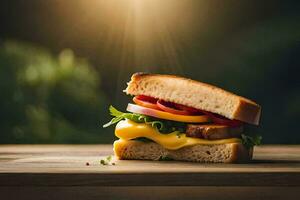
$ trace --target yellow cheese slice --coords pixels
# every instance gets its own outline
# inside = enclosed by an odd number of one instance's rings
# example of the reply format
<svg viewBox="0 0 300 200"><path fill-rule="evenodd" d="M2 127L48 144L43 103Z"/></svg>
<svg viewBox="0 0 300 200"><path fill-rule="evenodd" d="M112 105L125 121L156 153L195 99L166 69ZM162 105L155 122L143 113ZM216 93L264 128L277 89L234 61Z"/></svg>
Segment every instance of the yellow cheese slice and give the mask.
<svg viewBox="0 0 300 200"><path fill-rule="evenodd" d="M237 138L224 139L216 140L210 140L202 139L198 138L186 137L186 134L181 134L177 131L167 134L162 134L154 128L149 125L142 123L136 123L130 120L126 119L119 122L116 127L115 131L115 135L120 139L129 140L138 138L143 137L147 138L163 146L164 148L173 150L188 146L199 144L211 145L216 144L236 143L240 143L242 141Z"/></svg>

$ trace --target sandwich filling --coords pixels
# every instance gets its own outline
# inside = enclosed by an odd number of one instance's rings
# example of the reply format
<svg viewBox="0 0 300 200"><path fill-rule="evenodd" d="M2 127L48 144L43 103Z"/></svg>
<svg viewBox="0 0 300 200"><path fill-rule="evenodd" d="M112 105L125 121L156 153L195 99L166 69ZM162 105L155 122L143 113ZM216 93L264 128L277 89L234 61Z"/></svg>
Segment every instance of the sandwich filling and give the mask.
<svg viewBox="0 0 300 200"><path fill-rule="evenodd" d="M261 137L257 136L253 137L243 134L243 123L236 120L231 120L214 114L209 112L196 109L182 105L164 101L150 97L140 95L133 98L134 104L129 103L127 107L128 113L124 113L111 106L110 109L110 114L115 117L102 127L107 127L113 124L116 124L115 134L119 139L126 140L137 140L145 142L151 141L159 144L167 149L174 150L189 146L200 144L207 145L234 143L243 143L246 147L250 148L256 145L260 144Z"/></svg>
<svg viewBox="0 0 300 200"><path fill-rule="evenodd" d="M184 147L199 144L204 144L209 145L216 144L235 143L239 143L242 141L237 138L224 139L214 140L210 140L198 138L189 137L185 134L178 131L176 131L166 134L161 133L156 129L147 124L143 123L137 123L128 119L118 122L115 131L115 135L119 138L125 140L130 140L140 138L146 138L155 142L167 149L174 150Z"/></svg>

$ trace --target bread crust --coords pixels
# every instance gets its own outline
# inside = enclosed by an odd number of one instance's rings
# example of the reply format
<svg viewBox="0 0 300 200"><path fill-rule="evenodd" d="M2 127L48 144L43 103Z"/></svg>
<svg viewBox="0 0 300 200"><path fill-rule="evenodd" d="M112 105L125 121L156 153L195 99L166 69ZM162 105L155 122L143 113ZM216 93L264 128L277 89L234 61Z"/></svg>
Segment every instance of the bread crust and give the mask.
<svg viewBox="0 0 300 200"><path fill-rule="evenodd" d="M161 160L161 158L167 157L170 159L180 161L198 162L211 163L244 163L249 162L252 158L253 153L253 149L248 149L240 143L233 143L217 145L197 145L185 147L177 150L169 150L164 148L160 145L156 143L152 142L142 142L134 140L124 140L120 139L114 142L114 150L115 154L119 159L130 160Z"/></svg>
<svg viewBox="0 0 300 200"><path fill-rule="evenodd" d="M136 73L132 75L131 80L124 92L130 95L145 95L184 105L211 112L221 115L230 119L236 119L248 123L258 125L259 123L261 111L261 107L253 101L224 90L215 86L193 80L173 75L150 74L144 73Z"/></svg>

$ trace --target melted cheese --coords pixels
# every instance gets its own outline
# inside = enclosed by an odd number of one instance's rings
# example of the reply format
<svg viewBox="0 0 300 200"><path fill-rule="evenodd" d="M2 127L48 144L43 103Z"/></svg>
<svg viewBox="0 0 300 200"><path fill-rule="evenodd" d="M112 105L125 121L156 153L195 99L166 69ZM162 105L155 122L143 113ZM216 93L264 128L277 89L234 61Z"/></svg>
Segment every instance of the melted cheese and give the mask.
<svg viewBox="0 0 300 200"><path fill-rule="evenodd" d="M213 144L239 143L242 141L237 138L224 139L218 140L209 140L197 138L188 137L187 138L185 134L181 134L177 131L167 134L161 134L154 128L149 125L142 123L136 123L132 121L128 120L123 120L118 123L115 130L115 134L119 139L129 140L138 138L143 137L147 138L163 146L164 148L173 150L188 146L199 144L204 144L208 145Z"/></svg>

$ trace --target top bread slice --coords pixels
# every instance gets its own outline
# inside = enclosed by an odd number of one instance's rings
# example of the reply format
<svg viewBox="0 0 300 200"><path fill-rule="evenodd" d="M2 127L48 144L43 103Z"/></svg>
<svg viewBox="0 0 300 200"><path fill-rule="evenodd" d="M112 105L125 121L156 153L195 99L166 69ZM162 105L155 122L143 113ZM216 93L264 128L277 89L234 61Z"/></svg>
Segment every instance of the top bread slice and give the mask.
<svg viewBox="0 0 300 200"><path fill-rule="evenodd" d="M171 75L150 74L142 73L136 73L132 75L131 80L124 92L130 95L144 95L164 100L166 101L184 105L218 114L230 119L239 120L251 124L258 125L261 111L261 107L253 101L226 91L220 88L204 83L182 77Z"/></svg>

